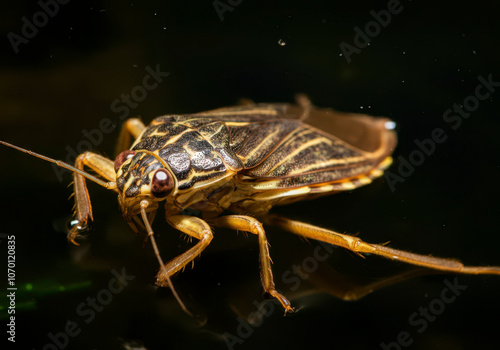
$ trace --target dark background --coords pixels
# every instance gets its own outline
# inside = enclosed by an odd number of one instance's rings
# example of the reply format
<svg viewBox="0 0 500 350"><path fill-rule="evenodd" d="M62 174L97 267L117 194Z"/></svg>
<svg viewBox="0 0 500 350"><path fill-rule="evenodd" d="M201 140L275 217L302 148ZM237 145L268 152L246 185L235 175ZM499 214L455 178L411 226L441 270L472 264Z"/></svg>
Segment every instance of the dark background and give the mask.
<svg viewBox="0 0 500 350"><path fill-rule="evenodd" d="M435 127L444 128L449 138L392 193L384 179L349 193L275 209L279 213L342 232L357 233L369 242L391 242L391 246L426 254L458 258L471 265L499 265L499 144L498 90L454 131L443 120L443 112L474 92L479 74L500 82L500 36L497 6L489 1L400 2L404 9L348 64L338 45L342 42L353 44L355 26L362 28L373 19L369 11L387 9L387 1L341 2L274 1L262 2L243 1L219 18L212 1L136 2L74 0L63 6L16 55L6 36L10 31L20 35L23 15L29 19L41 9L35 1L4 4L1 15L2 43L0 54L0 138L61 160L84 139L81 131L96 129L103 118L119 121L119 114L110 109L113 101L142 83L146 65L171 74L130 112L130 117L141 115L146 123L158 115L195 112L234 104L242 96L261 102L292 102L295 92L307 93L316 105L346 111L388 116L398 123L399 144L394 156L406 157L416 148L414 140L428 138ZM157 267L152 251L123 222L113 195L95 185L89 185L96 220L86 243L78 247L68 245L63 229L71 217L70 176L66 173L60 182L51 165L2 146L0 151L1 233L16 235L17 282L16 345L9 348L42 349L50 341L46 334L62 332L68 319L78 323L82 333L68 342L67 349L123 349L136 343L150 349L227 348L223 334L237 335L238 319L255 310L252 301L263 301L259 280L257 239L220 230L194 267L174 278L177 289L189 306L206 316L203 327L181 312L170 292L153 288ZM290 297L300 312L284 318L278 307L235 349L309 348L348 349L381 349L380 342L394 342L401 331L409 331L413 340L410 349L498 349L499 276L458 276L458 282L468 288L420 333L408 321L410 315L440 297L446 279L453 281L453 274L418 277L374 292L359 301L349 302L315 291L328 285L341 288L344 282L337 274L367 282L408 270L406 266L374 257L362 259L337 248L318 271L327 271L327 277L304 281L295 293L280 277L312 255L317 242L307 243L278 229L267 228L277 287ZM108 286L112 269L123 270L137 277L87 324L76 311L78 305ZM166 226L161 213L154 225L165 261L191 246L180 235ZM112 157L119 126L95 147L101 153ZM6 262L6 240L2 237L1 255ZM398 160L390 170L397 172Z"/></svg>

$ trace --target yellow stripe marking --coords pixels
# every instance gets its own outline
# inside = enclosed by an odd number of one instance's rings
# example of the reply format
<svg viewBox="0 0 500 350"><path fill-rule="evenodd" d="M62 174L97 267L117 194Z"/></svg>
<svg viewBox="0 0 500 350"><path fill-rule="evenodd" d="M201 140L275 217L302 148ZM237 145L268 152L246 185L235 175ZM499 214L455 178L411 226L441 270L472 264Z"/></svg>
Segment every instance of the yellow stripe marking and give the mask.
<svg viewBox="0 0 500 350"><path fill-rule="evenodd" d="M343 182L339 184L341 185L343 189L347 190L351 190L356 188L356 187L353 183L349 181L350 182Z"/></svg>
<svg viewBox="0 0 500 350"><path fill-rule="evenodd" d="M261 150L262 148L267 147L266 141L273 138L274 136L280 132L280 130L275 130L270 134L269 134L263 139L262 140L257 147L256 147L248 153L247 152L246 158L247 160L252 158L256 153L258 154ZM245 143L242 147L243 149L246 145L246 144L249 140L247 139Z"/></svg>
<svg viewBox="0 0 500 350"><path fill-rule="evenodd" d="M194 116L200 115L201 116L209 112L210 113L210 117L217 116L222 116L229 115L236 116L253 115L257 114L274 115L278 115L277 111L273 110L265 109L254 109L250 111L223 111L213 110L211 111L194 114Z"/></svg>
<svg viewBox="0 0 500 350"><path fill-rule="evenodd" d="M334 190L334 186L330 184L331 185L325 185L317 187L313 187L314 192L328 192Z"/></svg>
<svg viewBox="0 0 500 350"><path fill-rule="evenodd" d="M297 169L289 173L288 176L299 175L310 172L310 171L315 170L321 171L322 170L326 170L328 167L333 166L344 165L346 166L367 160L365 157L359 156L361 157L351 157L347 159L346 158L336 159L332 159L326 162L310 164L309 166L303 168ZM317 168L320 164L321 168Z"/></svg>
<svg viewBox="0 0 500 350"><path fill-rule="evenodd" d="M297 155L301 152L308 148L313 146L324 142L331 145L331 141L325 138L317 138L309 141L303 144L285 157L273 166L268 172L269 173L270 173L280 166L282 165ZM286 147L286 144L283 144L283 147Z"/></svg>
<svg viewBox="0 0 500 350"><path fill-rule="evenodd" d="M267 181L258 183L252 186L254 189L259 190L264 190L277 189L279 184L282 181L280 180L273 180L271 181Z"/></svg>
<svg viewBox="0 0 500 350"><path fill-rule="evenodd" d="M257 195L252 198L258 201L267 201L279 198L294 196L300 196L305 195L311 192L311 189L307 186L303 187L297 188L296 189L280 191L278 192L274 191L269 193L270 192L265 192Z"/></svg>
<svg viewBox="0 0 500 350"><path fill-rule="evenodd" d="M371 179L365 176L358 178L357 180L363 184L361 185L366 185L371 183L372 181Z"/></svg>

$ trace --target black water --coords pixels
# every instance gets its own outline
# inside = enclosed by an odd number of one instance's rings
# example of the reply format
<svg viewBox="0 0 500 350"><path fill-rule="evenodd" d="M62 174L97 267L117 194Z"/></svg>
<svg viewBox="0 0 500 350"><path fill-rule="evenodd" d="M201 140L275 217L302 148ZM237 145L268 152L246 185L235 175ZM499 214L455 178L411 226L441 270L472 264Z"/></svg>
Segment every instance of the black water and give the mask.
<svg viewBox="0 0 500 350"><path fill-rule="evenodd" d="M403 1L383 26L373 24L370 44L349 56L349 64L339 45L343 42L354 46L355 26L365 32L365 25L374 19L370 12L388 9L385 0L355 3L271 2L233 1L221 20L212 2L161 2L74 1L50 8L54 16L25 39L16 38L17 55L8 38L9 33L22 34L24 16L30 21L41 8L34 2L12 3L2 9L2 40L0 63L0 138L62 160L85 147L86 131L100 153L112 156L119 128L105 123L139 115L147 122L158 115L195 112L233 104L243 96L259 102L292 101L294 93L307 93L316 105L389 117L398 123L399 144L391 172L402 177L392 190L384 178L350 193L275 209L279 213L342 232L357 233L366 240L426 254L458 258L469 264L500 265L499 212L499 86L481 87L474 98L481 77L500 82L500 36L497 7L488 2L439 2ZM124 349L138 343L148 349L228 348L241 349L303 348L354 349L382 349L381 342L391 349L498 349L499 277L439 275L417 277L379 290L356 302L347 302L317 290L342 290L347 283L380 281L384 277L407 271L408 267L369 256L365 260L336 248L316 268L311 259L319 247L273 228L267 228L277 288L290 297L300 312L285 318L276 304L261 321L253 312L262 304L256 239L221 229L195 266L173 280L186 304L207 319L202 327L181 312L169 291L157 291L153 285L157 265L151 250L123 223L114 195L94 185L89 185L96 220L85 244L75 248L66 242L64 230L72 209L69 173L58 175L51 165L1 146L1 188L0 233L16 236L16 343L5 342L12 349ZM164 259L172 258L192 246L166 225L160 213L154 225ZM415 139L423 142L441 129L447 139L419 159ZM122 291L114 282L112 270L131 276ZM471 112L453 113L442 119L448 108L465 103ZM119 99L133 90L139 102L128 107ZM297 278L295 265L313 270L307 278ZM2 235L0 246L3 265L7 262L7 241ZM148 68L160 71L157 81L144 79ZM456 298L446 290L448 282L460 285ZM404 171L402 158L422 164ZM239 326L249 318L262 323L251 328ZM421 308L432 308L428 316L420 315ZM2 310L2 324L7 324L7 309ZM9 337L2 325L2 342ZM58 348L48 334L58 338ZM147 84L149 91L135 87ZM0 280L7 281L5 268Z"/></svg>

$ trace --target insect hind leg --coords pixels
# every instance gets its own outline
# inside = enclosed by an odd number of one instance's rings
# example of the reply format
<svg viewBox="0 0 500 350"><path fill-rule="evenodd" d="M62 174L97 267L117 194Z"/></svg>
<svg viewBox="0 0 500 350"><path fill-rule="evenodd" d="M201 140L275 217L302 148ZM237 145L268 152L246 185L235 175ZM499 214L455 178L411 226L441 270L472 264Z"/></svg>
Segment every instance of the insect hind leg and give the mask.
<svg viewBox="0 0 500 350"><path fill-rule="evenodd" d="M500 267L494 266L465 266L460 262L455 260L422 255L392 248L383 245L367 243L359 238L314 226L275 215L270 215L265 218L265 223L278 226L288 231L301 236L314 239L345 248L358 254L374 254L392 260L397 260L409 264L446 272L469 274L489 274L500 275Z"/></svg>

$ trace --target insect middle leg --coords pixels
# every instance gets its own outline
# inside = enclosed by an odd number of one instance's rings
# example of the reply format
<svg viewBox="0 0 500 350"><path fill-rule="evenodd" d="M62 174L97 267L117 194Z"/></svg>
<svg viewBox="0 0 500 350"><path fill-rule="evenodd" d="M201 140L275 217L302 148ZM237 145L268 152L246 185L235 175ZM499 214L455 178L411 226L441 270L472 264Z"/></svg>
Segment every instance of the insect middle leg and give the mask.
<svg viewBox="0 0 500 350"><path fill-rule="evenodd" d="M168 287L168 278L177 272L181 270L188 264L194 260L210 243L213 237L213 235L209 225L201 219L195 217L180 215L175 215L167 218L168 223L176 229L190 236L198 239L199 241L196 245L187 251L168 262L160 271L157 276L157 285L164 287Z"/></svg>
<svg viewBox="0 0 500 350"><path fill-rule="evenodd" d="M493 274L500 275L500 267L494 266L465 266L461 263L455 260L416 254L388 247L383 245L373 244L365 242L359 238L314 226L275 215L269 215L265 220L266 223L278 226L288 231L305 237L314 239L345 248L359 254L366 253L377 255L388 259L401 261L409 264L446 272L469 274Z"/></svg>
<svg viewBox="0 0 500 350"><path fill-rule="evenodd" d="M282 305L286 312L292 312L294 311L288 299L276 291L271 268L271 263L272 263L269 252L269 245L262 224L254 218L248 216L238 215L229 215L217 218L212 221L216 226L224 227L235 230L246 231L258 235L261 270L261 282L266 293L267 293L277 299Z"/></svg>
<svg viewBox="0 0 500 350"><path fill-rule="evenodd" d="M75 244L78 244L75 240L81 227L85 227L89 221L93 221L92 208L88 191L85 177L75 172L73 173L74 181L75 211L74 216L79 223L73 226L68 234L68 240ZM116 189L116 175L114 169L113 161L95 153L90 152L86 152L79 155L75 162L75 167L83 171L85 167L89 167L100 176L108 181L107 188L110 189Z"/></svg>

